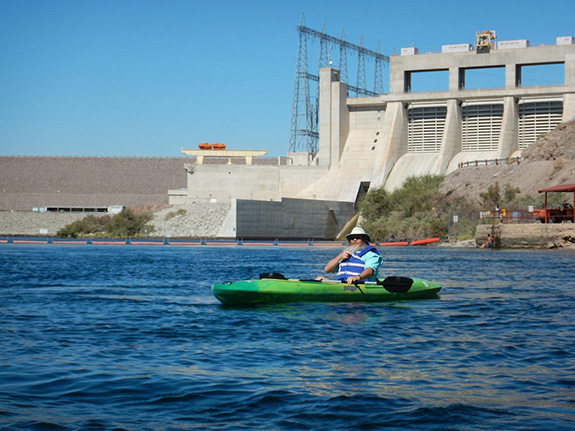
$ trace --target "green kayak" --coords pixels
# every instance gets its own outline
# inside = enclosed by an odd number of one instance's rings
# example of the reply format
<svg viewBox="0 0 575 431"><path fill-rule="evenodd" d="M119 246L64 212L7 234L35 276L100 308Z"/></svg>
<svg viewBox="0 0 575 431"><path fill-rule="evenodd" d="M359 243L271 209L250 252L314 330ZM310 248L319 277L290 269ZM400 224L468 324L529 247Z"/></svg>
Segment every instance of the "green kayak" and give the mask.
<svg viewBox="0 0 575 431"><path fill-rule="evenodd" d="M268 303L307 302L380 302L432 298L436 297L442 286L437 283L422 279L402 277L388 277L377 282L367 282L359 284L350 284L329 280L318 281L314 280L299 280L287 279L276 272L269 275L262 274L259 279L213 284L212 290L215 297L225 305L243 305Z"/></svg>

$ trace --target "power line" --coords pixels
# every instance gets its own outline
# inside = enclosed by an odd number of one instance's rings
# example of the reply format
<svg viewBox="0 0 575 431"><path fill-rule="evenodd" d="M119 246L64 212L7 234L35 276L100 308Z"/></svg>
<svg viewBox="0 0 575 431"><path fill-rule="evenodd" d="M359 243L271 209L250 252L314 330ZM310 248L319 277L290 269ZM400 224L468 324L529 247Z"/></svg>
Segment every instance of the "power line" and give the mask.
<svg viewBox="0 0 575 431"><path fill-rule="evenodd" d="M389 57L382 54L378 52L370 50L361 46L355 45L344 40L328 35L324 32L319 32L308 27L302 24L294 28L299 31L310 35L315 37L321 40L324 39L332 44L342 46L350 50L362 53L375 59L379 59L385 62L389 63Z"/></svg>
<svg viewBox="0 0 575 431"><path fill-rule="evenodd" d="M345 31L342 31L342 39L327 35L324 22L320 32L305 26L303 13L300 24L295 29L299 32L298 51L292 108L290 143L289 152L306 151L313 155L317 154L319 137L318 124L319 98L319 69L332 66L331 55L333 47L339 47L339 62L341 82L347 83L347 52L357 52L357 66L356 85L348 85L348 91L354 92L356 97L367 96L376 96L383 93L383 79L382 66L389 64L389 57L380 53L379 42L376 52L363 47L363 37L361 37L359 46L345 41ZM320 43L318 70L316 74L308 72L307 46L308 38L319 39ZM374 84L372 90L366 88L365 58L375 60ZM315 86L316 91L311 92L311 85Z"/></svg>

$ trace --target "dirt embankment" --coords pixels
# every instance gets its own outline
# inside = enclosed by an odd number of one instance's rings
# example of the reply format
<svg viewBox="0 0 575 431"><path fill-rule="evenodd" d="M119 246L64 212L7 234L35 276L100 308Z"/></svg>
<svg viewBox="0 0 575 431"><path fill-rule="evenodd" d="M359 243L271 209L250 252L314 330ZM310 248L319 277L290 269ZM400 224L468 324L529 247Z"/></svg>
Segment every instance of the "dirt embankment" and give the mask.
<svg viewBox="0 0 575 431"><path fill-rule="evenodd" d="M559 124L556 129L539 139L537 143L524 151L520 164L462 168L447 175L440 189L444 193L453 197L464 197L471 202L478 202L480 193L486 192L490 185L498 182L501 189L508 185L520 188L520 195L537 195L540 189L559 184L570 184L575 183L575 121Z"/></svg>
<svg viewBox="0 0 575 431"><path fill-rule="evenodd" d="M520 164L461 168L446 176L439 190L452 198L463 197L471 204L479 204L481 200L479 194L487 191L489 186L498 181L501 191L508 185L519 189L521 196L538 196L538 190L560 184L575 184L575 121L557 125L555 130L541 137L538 142L524 151ZM500 225L492 226L480 225L477 230L477 238L484 239L487 232L499 235L502 248L574 248L575 231L572 224L564 225ZM499 229L496 233L493 229Z"/></svg>
<svg viewBox="0 0 575 431"><path fill-rule="evenodd" d="M172 206L154 212L154 218L148 223L154 227L154 231L149 233L149 237L180 237L203 238L216 238L230 210L231 205L222 203L191 203L193 204ZM28 211L30 212L0 212L0 235L29 236L55 236L60 229L73 222L84 218L90 213L42 213Z"/></svg>

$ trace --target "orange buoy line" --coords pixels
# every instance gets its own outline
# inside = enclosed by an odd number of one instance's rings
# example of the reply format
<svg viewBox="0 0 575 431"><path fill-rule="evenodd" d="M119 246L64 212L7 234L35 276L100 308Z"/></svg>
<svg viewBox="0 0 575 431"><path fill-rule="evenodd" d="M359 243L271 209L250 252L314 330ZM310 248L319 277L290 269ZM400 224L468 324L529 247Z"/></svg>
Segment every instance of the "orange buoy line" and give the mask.
<svg viewBox="0 0 575 431"><path fill-rule="evenodd" d="M165 243L168 245L181 246L194 246L201 245L203 244L199 241L170 241Z"/></svg>
<svg viewBox="0 0 575 431"><path fill-rule="evenodd" d="M425 239L413 241L411 243L412 246L421 245L426 245L432 243L438 242L441 240L438 238L428 238L430 239Z"/></svg>
<svg viewBox="0 0 575 431"><path fill-rule="evenodd" d="M136 241L131 241L131 244L134 245L165 245L164 241L142 241L134 240Z"/></svg>
<svg viewBox="0 0 575 431"><path fill-rule="evenodd" d="M12 242L16 244L45 244L49 242L46 240L13 240Z"/></svg>
<svg viewBox="0 0 575 431"><path fill-rule="evenodd" d="M39 239L31 238L11 238L10 237L0 239L0 244L29 244L92 245L139 245L143 246L148 245L201 246L267 246L298 247L304 246L327 247L341 247L346 244L341 241L315 241L311 240L303 241L287 241L283 242L277 239L268 241L248 240L204 240L170 240L166 238L155 240L124 239L120 240L108 239L83 239L73 240L46 238ZM386 247L393 246L415 246L432 244L440 241L440 238L428 238L409 242L405 241L372 243L376 246Z"/></svg>
<svg viewBox="0 0 575 431"><path fill-rule="evenodd" d="M85 244L88 242L85 240L78 241L66 240L56 240L51 242L53 243L51 244Z"/></svg>
<svg viewBox="0 0 575 431"><path fill-rule="evenodd" d="M382 246L407 246L410 244L406 241L402 241L398 242L388 242L380 243L377 245Z"/></svg>

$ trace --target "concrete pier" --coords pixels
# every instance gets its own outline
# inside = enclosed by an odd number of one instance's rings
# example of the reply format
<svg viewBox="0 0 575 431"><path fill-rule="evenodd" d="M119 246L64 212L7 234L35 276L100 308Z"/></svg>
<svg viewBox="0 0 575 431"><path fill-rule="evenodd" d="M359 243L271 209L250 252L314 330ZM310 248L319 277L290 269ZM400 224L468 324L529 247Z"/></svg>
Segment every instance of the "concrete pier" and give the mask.
<svg viewBox="0 0 575 431"><path fill-rule="evenodd" d="M495 247L505 249L549 249L571 247L575 242L575 224L571 223L548 224L540 223L535 223L531 224L513 224L479 225L476 230L476 242L479 247L484 242L488 233L493 234Z"/></svg>

